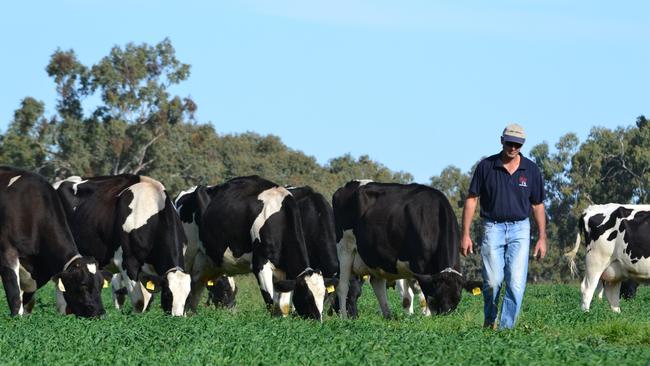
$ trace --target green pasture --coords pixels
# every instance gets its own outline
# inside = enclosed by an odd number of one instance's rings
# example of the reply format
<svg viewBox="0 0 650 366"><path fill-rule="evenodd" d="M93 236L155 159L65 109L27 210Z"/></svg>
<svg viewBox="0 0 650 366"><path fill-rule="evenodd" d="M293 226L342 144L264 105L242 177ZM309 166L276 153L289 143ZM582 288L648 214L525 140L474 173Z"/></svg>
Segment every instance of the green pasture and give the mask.
<svg viewBox="0 0 650 366"><path fill-rule="evenodd" d="M343 320L327 315L322 323L294 318L273 318L265 311L253 277L238 277L240 288L235 311L202 307L198 314L184 318L172 318L163 314L157 300L153 310L145 314L131 314L130 305L123 311L112 310L109 292L105 290L104 297L108 315L98 320L87 320L61 316L55 312L53 288L51 284L40 290L33 315L11 319L4 297L0 303L0 364L33 365L41 364L54 365L205 365L209 364L264 365L384 365L535 364L644 365L650 360L650 288L641 287L635 300L622 302L622 314L612 314L606 302L595 301L589 314L584 314L579 308L579 291L577 285L530 285L527 291L522 315L516 330L497 332L482 328L482 298L465 293L459 308L450 315L426 318L420 315L406 316L401 311L395 291L389 290L391 305L396 315L392 321L381 318L372 289L366 284L360 303L360 318L356 320Z"/></svg>

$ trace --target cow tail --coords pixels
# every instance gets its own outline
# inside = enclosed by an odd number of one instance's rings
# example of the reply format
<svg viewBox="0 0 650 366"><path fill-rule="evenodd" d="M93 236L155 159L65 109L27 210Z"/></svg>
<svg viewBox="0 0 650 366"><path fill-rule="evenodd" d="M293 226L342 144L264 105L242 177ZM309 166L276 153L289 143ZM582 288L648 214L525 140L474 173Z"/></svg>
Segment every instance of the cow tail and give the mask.
<svg viewBox="0 0 650 366"><path fill-rule="evenodd" d="M569 265L571 273L573 277L577 275L577 267L575 262L575 258L577 254L580 245L581 239L580 232L578 231L574 247L572 250L564 254L564 255L569 261Z"/></svg>

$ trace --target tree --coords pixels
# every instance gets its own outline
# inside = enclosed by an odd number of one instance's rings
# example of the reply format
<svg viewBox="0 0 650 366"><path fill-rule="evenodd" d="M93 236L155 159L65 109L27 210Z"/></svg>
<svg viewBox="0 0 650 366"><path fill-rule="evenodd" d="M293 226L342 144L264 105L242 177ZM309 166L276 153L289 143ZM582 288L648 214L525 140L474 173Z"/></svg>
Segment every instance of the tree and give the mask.
<svg viewBox="0 0 650 366"><path fill-rule="evenodd" d="M26 97L22 101L19 109L15 111L13 120L10 124L6 133L0 137L0 160L5 164L16 166L28 170L33 170L39 172L43 172L47 167L47 159L50 153L51 148L48 139L51 127L47 120L43 117L44 111L44 103L35 99L30 97Z"/></svg>
<svg viewBox="0 0 650 366"><path fill-rule="evenodd" d="M80 63L72 50L64 51L58 50L53 54L46 70L56 83L58 96L57 107L58 114L56 140L58 146L57 157L59 175L77 174L88 175L97 175L146 172L154 160L153 150L158 141L169 133L171 127L187 118L192 121L196 106L192 99L169 95L168 88L185 80L189 75L190 66L177 60L170 40L166 39L154 46L128 44L123 48L115 46L108 55L89 68ZM104 104L99 105L87 116L82 112L82 99L98 94Z"/></svg>

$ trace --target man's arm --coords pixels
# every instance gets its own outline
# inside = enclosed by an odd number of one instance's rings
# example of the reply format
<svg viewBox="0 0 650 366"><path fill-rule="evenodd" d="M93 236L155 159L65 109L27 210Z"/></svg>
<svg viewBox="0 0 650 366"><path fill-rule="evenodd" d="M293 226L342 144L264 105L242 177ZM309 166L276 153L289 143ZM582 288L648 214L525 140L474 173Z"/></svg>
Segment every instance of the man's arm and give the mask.
<svg viewBox="0 0 650 366"><path fill-rule="evenodd" d="M461 253L463 256L467 256L469 254L473 254L473 245L470 234L470 229L474 214L477 204L478 200L478 196L468 196L465 202L463 210L462 219Z"/></svg>
<svg viewBox="0 0 650 366"><path fill-rule="evenodd" d="M546 254L547 250L546 235L546 224L545 209L543 203L541 203L536 205L532 205L533 215L536 223L538 227L539 235L538 240L534 248L533 257L540 260L544 258Z"/></svg>

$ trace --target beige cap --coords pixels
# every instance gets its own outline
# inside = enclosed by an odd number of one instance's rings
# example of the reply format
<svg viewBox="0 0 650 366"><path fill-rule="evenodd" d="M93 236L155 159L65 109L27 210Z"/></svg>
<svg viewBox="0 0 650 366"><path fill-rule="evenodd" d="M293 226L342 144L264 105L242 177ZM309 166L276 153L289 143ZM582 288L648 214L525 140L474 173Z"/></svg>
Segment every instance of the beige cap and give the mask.
<svg viewBox="0 0 650 366"><path fill-rule="evenodd" d="M512 142L522 144L524 144L526 136L523 127L518 124L509 124L503 131L502 137L505 142Z"/></svg>

